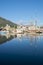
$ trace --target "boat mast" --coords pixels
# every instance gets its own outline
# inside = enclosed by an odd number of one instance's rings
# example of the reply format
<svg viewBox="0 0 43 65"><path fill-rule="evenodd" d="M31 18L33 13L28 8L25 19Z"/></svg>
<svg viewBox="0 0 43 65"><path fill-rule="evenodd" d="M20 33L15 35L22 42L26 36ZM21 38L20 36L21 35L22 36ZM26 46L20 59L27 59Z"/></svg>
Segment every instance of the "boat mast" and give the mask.
<svg viewBox="0 0 43 65"><path fill-rule="evenodd" d="M35 31L36 33L37 22L35 19Z"/></svg>

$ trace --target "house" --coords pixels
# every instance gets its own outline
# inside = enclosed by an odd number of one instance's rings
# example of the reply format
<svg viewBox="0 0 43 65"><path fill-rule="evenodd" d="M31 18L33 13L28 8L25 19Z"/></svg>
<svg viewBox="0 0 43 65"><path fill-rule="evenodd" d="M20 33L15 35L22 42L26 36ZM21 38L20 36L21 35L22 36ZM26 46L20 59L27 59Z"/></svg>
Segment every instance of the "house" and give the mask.
<svg viewBox="0 0 43 65"><path fill-rule="evenodd" d="M5 28L4 26L4 30L10 31L8 30L10 30L10 25L6 24Z"/></svg>
<svg viewBox="0 0 43 65"><path fill-rule="evenodd" d="M18 34L19 33L23 33L23 30L22 25L18 25L16 30Z"/></svg>
<svg viewBox="0 0 43 65"><path fill-rule="evenodd" d="M13 27L14 28L10 28L10 32L12 33L16 33L16 29Z"/></svg>
<svg viewBox="0 0 43 65"><path fill-rule="evenodd" d="M17 33L23 33L23 29L22 28L20 29L16 29Z"/></svg>
<svg viewBox="0 0 43 65"><path fill-rule="evenodd" d="M36 32L37 31L41 29L37 26L33 25L32 25L28 27L29 32Z"/></svg>
<svg viewBox="0 0 43 65"><path fill-rule="evenodd" d="M41 32L43 32L43 26L41 26L40 29Z"/></svg>

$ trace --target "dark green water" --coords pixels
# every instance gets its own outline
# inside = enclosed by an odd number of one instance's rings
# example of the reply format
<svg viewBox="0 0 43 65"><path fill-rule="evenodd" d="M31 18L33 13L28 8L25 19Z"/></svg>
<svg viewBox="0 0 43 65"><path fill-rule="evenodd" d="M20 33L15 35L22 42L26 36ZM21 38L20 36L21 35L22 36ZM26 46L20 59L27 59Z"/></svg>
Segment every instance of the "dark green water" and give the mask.
<svg viewBox="0 0 43 65"><path fill-rule="evenodd" d="M35 35L35 36L27 34L25 35L18 34L18 35L8 37L4 36L0 36L0 65L43 65L43 36L37 35L39 36Z"/></svg>

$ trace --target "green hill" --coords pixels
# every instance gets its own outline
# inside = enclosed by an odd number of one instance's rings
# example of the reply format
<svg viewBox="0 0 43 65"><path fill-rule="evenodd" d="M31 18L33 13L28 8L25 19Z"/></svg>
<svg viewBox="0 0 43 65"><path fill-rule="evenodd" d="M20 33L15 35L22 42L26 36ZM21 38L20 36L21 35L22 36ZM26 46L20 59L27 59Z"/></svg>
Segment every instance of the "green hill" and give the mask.
<svg viewBox="0 0 43 65"><path fill-rule="evenodd" d="M1 17L0 18L0 27L4 26L3 27L7 25L5 24L11 25L9 26L13 27L18 25L14 23Z"/></svg>

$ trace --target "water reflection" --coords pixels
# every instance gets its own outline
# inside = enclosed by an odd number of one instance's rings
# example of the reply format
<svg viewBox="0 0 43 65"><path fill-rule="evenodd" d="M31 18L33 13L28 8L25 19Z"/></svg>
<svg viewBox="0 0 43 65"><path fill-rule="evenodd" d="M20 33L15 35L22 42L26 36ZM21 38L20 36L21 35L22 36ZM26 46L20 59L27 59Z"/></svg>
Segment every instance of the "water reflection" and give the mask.
<svg viewBox="0 0 43 65"><path fill-rule="evenodd" d="M14 38L16 38L20 41L26 40L29 41L30 45L34 45L35 44L37 48L37 45L36 45L39 41L40 43L41 37L40 35L31 35L27 33L24 34L18 34L10 35L12 34L7 34L3 36L4 35L0 35L0 44L1 44L8 41L9 39L9 41L13 39Z"/></svg>
<svg viewBox="0 0 43 65"><path fill-rule="evenodd" d="M30 35L30 34L26 33L25 34L14 34L13 36L12 34L8 34L3 36L3 35L0 35L0 44L2 44L2 45L0 45L0 54L1 54L0 58L2 58L0 59L1 62L2 62L2 60L3 60L4 63L4 59L5 59L6 64L9 61L10 63L14 63L15 62L17 63L17 62L20 63L21 62L21 63L24 62L24 63L26 62L26 63L28 63L28 62L33 62L34 63L34 62L38 62L39 63L41 60L40 58L42 58L43 57L43 36L40 36L40 35ZM8 43L6 43L7 41L9 41ZM22 64L22 65L25 65L25 64ZM26 65L29 65L29 64L26 64ZM6 44L4 44L5 42ZM38 61L40 59L40 61ZM15 65L15 64L12 64ZM19 65L19 64L16 64ZM3 59L3 58L5 58ZM38 65L36 64L36 65ZM20 44L21 43L21 44ZM2 60L1 59L2 59ZM7 61L6 61L7 60ZM8 65L8 64L7 64ZM11 65L11 64L10 64ZM21 65L21 64L20 64ZM35 65L35 64L34 65Z"/></svg>

